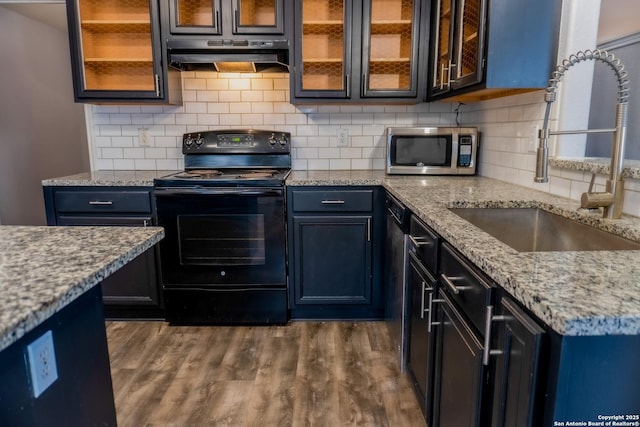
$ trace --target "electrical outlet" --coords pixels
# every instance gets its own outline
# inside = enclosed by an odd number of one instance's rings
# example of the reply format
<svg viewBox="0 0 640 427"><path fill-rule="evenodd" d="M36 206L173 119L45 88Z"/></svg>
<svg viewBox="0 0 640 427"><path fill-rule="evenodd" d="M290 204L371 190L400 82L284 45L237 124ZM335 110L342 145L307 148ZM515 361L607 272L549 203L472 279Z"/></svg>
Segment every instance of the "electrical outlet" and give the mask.
<svg viewBox="0 0 640 427"><path fill-rule="evenodd" d="M147 128L139 128L138 130L139 144L140 147L150 147L150 142L149 129Z"/></svg>
<svg viewBox="0 0 640 427"><path fill-rule="evenodd" d="M337 130L337 146L340 147L349 147L349 132L347 128L341 128Z"/></svg>
<svg viewBox="0 0 640 427"><path fill-rule="evenodd" d="M58 376L52 332L47 330L47 332L27 346L27 352L33 393L35 398L39 397L47 388L57 380Z"/></svg>

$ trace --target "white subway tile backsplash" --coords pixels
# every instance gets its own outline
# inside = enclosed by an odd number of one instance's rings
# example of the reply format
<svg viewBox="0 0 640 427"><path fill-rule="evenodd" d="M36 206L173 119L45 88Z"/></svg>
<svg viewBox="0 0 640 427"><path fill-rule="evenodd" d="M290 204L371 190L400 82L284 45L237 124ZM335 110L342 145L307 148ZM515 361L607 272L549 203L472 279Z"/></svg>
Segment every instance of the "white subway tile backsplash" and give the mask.
<svg viewBox="0 0 640 427"><path fill-rule="evenodd" d="M294 169L385 169L386 127L441 125L463 125L478 126L482 133L478 174L577 199L588 188L590 173L550 168L549 183L534 183L535 153L529 151L530 143L542 121L545 106L542 91L475 103L438 102L409 105L327 105L321 104L295 105L289 104L289 76L285 74L249 74L202 72L183 72L183 106L131 105L98 105L89 107L92 125L91 140L95 157L93 164L97 170L128 169L150 170L154 169L171 170L184 168L181 146L181 135L186 132L245 127L277 130L292 133L292 165ZM626 200L625 211L640 216L640 180L625 180ZM148 128L152 147L138 147L138 128ZM347 128L349 135L349 147L337 147L337 130ZM598 176L597 188L602 189L606 176Z"/></svg>

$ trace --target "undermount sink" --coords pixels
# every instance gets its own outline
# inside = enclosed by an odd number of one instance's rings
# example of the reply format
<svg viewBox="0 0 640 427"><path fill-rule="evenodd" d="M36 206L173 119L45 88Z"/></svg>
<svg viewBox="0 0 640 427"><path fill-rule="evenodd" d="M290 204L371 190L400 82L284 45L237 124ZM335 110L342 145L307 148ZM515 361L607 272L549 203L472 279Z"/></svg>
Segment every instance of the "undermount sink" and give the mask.
<svg viewBox="0 0 640 427"><path fill-rule="evenodd" d="M536 208L451 208L449 210L487 233L520 252L563 251L633 250L640 250L640 243L635 242L579 222Z"/></svg>

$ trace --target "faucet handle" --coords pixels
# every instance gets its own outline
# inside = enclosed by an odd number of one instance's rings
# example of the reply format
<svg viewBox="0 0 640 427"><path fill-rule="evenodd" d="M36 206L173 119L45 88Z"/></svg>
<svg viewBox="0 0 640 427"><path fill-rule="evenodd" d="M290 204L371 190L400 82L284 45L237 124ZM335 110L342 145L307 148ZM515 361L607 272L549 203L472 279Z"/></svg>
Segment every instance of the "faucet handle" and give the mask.
<svg viewBox="0 0 640 427"><path fill-rule="evenodd" d="M592 174L589 186L587 193L593 193L593 188L595 183L596 173L592 173Z"/></svg>

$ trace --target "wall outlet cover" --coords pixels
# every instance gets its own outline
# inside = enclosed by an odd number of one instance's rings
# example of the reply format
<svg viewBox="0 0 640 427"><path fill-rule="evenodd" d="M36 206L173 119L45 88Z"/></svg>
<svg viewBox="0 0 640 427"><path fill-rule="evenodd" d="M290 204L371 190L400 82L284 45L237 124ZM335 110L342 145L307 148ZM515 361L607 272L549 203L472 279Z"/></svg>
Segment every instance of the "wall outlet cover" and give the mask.
<svg viewBox="0 0 640 427"><path fill-rule="evenodd" d="M47 388L57 380L58 376L52 332L48 331L26 347L33 394L35 398L39 397Z"/></svg>
<svg viewBox="0 0 640 427"><path fill-rule="evenodd" d="M142 147L150 147L151 145L149 133L149 129L147 128L139 128L138 131L139 146Z"/></svg>
<svg viewBox="0 0 640 427"><path fill-rule="evenodd" d="M337 131L337 146L340 147L349 147L349 130L346 128L339 128Z"/></svg>

